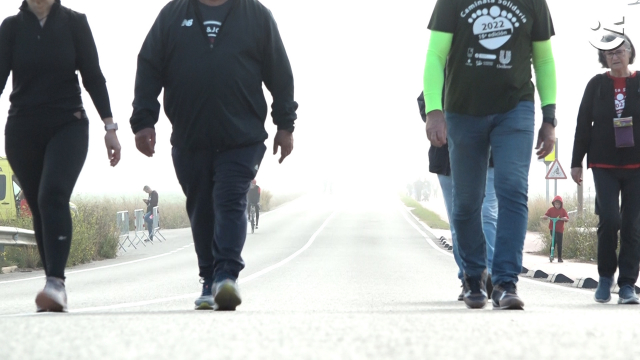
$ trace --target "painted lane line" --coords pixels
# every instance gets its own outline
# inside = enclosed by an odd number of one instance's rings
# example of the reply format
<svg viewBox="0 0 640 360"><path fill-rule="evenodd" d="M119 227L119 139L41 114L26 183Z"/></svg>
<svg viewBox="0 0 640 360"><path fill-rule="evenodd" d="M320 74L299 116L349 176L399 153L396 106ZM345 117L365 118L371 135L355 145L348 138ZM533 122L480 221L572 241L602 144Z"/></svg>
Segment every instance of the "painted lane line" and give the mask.
<svg viewBox="0 0 640 360"><path fill-rule="evenodd" d="M257 272L238 280L238 284L244 284L254 280L272 271L285 265L308 249L314 242L330 221L334 218L338 211L339 210L335 210L323 223L307 242L304 246L286 258L277 263ZM198 297L200 292L150 300L95 307L85 308L70 311L70 313L81 313L120 309L143 306L162 303ZM11 316L22 316L20 314Z"/></svg>
<svg viewBox="0 0 640 360"><path fill-rule="evenodd" d="M70 271L66 272L66 275L70 275L75 274L106 269L138 263L163 257L174 254L174 253L183 249L182 247L181 249L176 250L163 254L150 257L117 264L102 266L94 268L80 270ZM39 279L43 279L46 277L45 276L39 276L22 279L2 281L0 281L0 284L4 284L20 282L35 280Z"/></svg>
<svg viewBox="0 0 640 360"><path fill-rule="evenodd" d="M336 214L338 210L334 210L334 212L327 218L316 232L312 236L306 244L300 249L288 257L281 261L260 271L259 271L239 280L240 284L246 283L253 280L274 270L284 265L293 259L298 256L310 247L329 222Z"/></svg>
<svg viewBox="0 0 640 360"><path fill-rule="evenodd" d="M426 233L425 233L414 223L417 222L424 227L429 231L429 228L424 224L413 214L405 207L402 205L400 205L404 207L404 211L401 210L401 214L409 224L417 230L427 241L429 245L440 252L448 256L453 257L452 253L437 246ZM567 287L560 285L549 283L544 283L544 282L526 278L519 275L519 281L523 281L525 282L547 287L583 294L592 294L593 292L589 290L584 289ZM405 211L414 218L415 222L413 222L405 215Z"/></svg>

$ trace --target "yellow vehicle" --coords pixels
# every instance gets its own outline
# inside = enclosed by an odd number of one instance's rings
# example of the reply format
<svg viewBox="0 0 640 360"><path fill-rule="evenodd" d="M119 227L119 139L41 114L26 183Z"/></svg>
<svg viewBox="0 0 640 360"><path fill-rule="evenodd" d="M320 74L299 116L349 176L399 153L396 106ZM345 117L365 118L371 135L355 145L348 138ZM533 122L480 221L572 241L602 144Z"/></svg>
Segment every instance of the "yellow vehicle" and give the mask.
<svg viewBox="0 0 640 360"><path fill-rule="evenodd" d="M8 220L15 219L19 216L31 217L31 213L24 198L20 184L9 164L8 160L4 157L0 157L0 220ZM70 209L73 215L77 214L78 211L76 205L70 203Z"/></svg>

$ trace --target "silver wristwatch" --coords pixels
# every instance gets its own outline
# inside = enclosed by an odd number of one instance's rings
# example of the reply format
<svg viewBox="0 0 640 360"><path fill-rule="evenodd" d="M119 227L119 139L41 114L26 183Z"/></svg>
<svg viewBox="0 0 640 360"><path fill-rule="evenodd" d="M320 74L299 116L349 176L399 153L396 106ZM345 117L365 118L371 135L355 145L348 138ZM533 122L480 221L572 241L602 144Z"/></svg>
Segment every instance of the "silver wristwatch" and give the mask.
<svg viewBox="0 0 640 360"><path fill-rule="evenodd" d="M113 124L109 124L105 125L105 131L114 130L118 130L118 126L117 123L111 123Z"/></svg>

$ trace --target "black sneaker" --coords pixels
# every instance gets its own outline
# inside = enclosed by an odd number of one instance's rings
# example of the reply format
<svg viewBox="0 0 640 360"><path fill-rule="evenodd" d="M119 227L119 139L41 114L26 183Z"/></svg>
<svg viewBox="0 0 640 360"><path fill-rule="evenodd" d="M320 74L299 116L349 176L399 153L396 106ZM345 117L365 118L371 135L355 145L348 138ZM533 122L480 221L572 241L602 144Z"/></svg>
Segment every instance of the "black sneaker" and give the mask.
<svg viewBox="0 0 640 360"><path fill-rule="evenodd" d="M35 300L38 312L67 312L67 297L64 280L60 278L52 277L47 277L44 289L38 293Z"/></svg>
<svg viewBox="0 0 640 360"><path fill-rule="evenodd" d="M200 297L195 300L195 310L213 310L215 304L212 292L213 283L213 279L209 279L201 278L200 282L203 284L202 293Z"/></svg>
<svg viewBox="0 0 640 360"><path fill-rule="evenodd" d="M465 274L465 285L467 290L463 296L463 300L469 309L481 309L486 305L488 297L486 291L486 284L487 274L486 270L478 277L471 277Z"/></svg>
<svg viewBox="0 0 640 360"><path fill-rule="evenodd" d="M214 299L215 301L215 310L222 311L235 311L237 306L241 304L242 301L240 295L238 287L237 282L229 279L216 283L216 290Z"/></svg>
<svg viewBox="0 0 640 360"><path fill-rule="evenodd" d="M467 289L465 285L465 283L463 280L461 287L462 288L461 292L458 297L458 301L463 301L464 297L465 292L466 294Z"/></svg>
<svg viewBox="0 0 640 360"><path fill-rule="evenodd" d="M513 283L510 282L497 285L493 288L492 299L494 310L498 309L503 310L523 310L524 303L517 294L517 286Z"/></svg>

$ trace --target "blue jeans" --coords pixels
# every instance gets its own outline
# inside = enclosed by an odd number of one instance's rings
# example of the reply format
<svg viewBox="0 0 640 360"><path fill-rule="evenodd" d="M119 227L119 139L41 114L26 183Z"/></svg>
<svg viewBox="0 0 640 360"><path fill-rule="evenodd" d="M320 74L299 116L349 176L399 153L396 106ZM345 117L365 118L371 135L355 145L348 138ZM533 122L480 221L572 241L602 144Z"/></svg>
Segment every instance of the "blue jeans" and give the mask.
<svg viewBox="0 0 640 360"><path fill-rule="evenodd" d="M498 212L498 203L495 191L494 182L494 169L489 167L487 175L486 185L482 208L482 213L483 231L486 241L486 262L489 273L492 273L492 267L495 243L496 231ZM450 224L453 244L453 252L455 261L459 268L458 277L461 281L463 278L463 272L464 266L461 258L459 252L455 229L451 223L453 204L453 185L451 176L439 175L438 176Z"/></svg>
<svg viewBox="0 0 640 360"><path fill-rule="evenodd" d="M144 219L145 223L146 223L150 238L154 237L153 236L153 219L151 218L152 214L152 211L149 211L151 212L147 212L144 216Z"/></svg>
<svg viewBox="0 0 640 360"><path fill-rule="evenodd" d="M522 268L522 255L528 217L528 177L532 154L534 135L534 103L529 101L522 101L513 109L507 113L484 116L471 116L446 112L445 116L447 124L453 186L453 201L452 222L456 232L460 256L464 265L464 272L471 277L479 277L486 268L486 242L482 227L482 210L490 150L493 155L495 176L494 185L499 205L494 254L492 268L492 280L495 285L511 282L516 283Z"/></svg>

